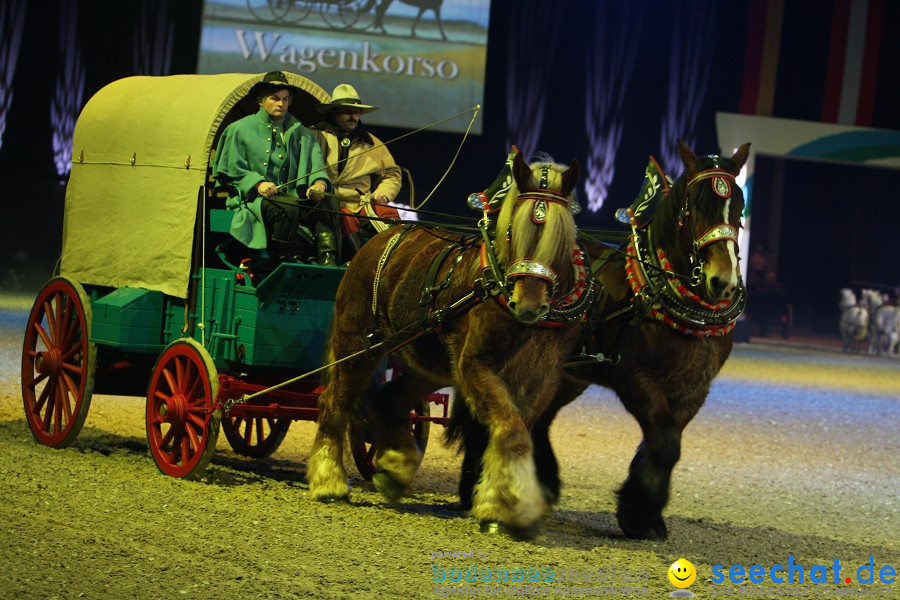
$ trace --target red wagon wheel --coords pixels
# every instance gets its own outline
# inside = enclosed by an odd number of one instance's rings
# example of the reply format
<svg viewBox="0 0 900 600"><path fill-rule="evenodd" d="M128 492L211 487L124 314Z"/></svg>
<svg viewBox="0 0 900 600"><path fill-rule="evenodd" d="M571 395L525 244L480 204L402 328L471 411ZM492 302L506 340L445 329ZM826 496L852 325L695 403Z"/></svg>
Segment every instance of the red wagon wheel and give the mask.
<svg viewBox="0 0 900 600"><path fill-rule="evenodd" d="M182 338L167 345L154 367L148 390L146 409L146 426L149 449L158 467L164 473L173 477L190 478L202 472L209 462L215 449L222 412L213 406L218 393L218 378L216 368L207 350L192 338Z"/></svg>
<svg viewBox="0 0 900 600"><path fill-rule="evenodd" d="M267 417L235 417L230 415L222 420L222 429L230 445L236 453L256 459L266 458L276 451L284 439L291 423L291 419Z"/></svg>
<svg viewBox="0 0 900 600"><path fill-rule="evenodd" d="M45 445L60 448L67 446L75 439L81 430L88 412L93 391L96 360L96 348L89 340L92 316L91 306L87 295L80 284L66 277L57 277L50 280L38 295L28 318L23 347L21 379L26 420L36 440Z"/></svg>

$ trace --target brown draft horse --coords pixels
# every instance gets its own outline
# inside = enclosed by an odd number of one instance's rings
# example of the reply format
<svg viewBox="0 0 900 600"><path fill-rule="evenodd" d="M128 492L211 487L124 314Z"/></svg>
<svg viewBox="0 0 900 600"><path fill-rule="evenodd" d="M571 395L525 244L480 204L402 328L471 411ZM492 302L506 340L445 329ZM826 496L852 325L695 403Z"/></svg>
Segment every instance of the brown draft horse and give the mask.
<svg viewBox="0 0 900 600"><path fill-rule="evenodd" d="M668 500L672 471L680 456L682 431L703 405L712 382L731 352L733 324L743 309L745 295L739 272L737 235L745 202L735 178L748 158L749 144L743 145L730 159L717 156L698 157L679 141L685 172L670 188L660 170L648 168L647 180L653 182L628 212L633 232L626 250L616 250L599 243L589 249L602 290L586 328L589 349L567 365L565 378L549 408L539 417L532 430L536 468L546 498L551 504L559 500L559 468L549 440L549 426L560 409L583 393L590 383L611 388L639 423L644 436L631 463L627 479L618 491L617 520L626 537L660 540L668 536L662 512ZM465 410L465 405L456 405L447 438L461 442L464 457L460 491L462 506L468 506L485 442L484 431Z"/></svg>
<svg viewBox="0 0 900 600"><path fill-rule="evenodd" d="M328 372L328 382L320 397L317 433L307 468L311 495L322 501L349 497L342 453L345 436L366 414L377 445L375 485L387 499L396 500L412 480L422 459L407 422L410 411L422 396L451 384L464 392L471 411L488 429L482 476L475 487L472 514L483 522L499 522L526 535L547 508L534 470L529 429L551 401L561 378L561 360L575 348L579 330L576 319L551 328L538 322L557 308L577 279L576 263L583 264L575 238L576 230L570 205L579 172L576 160L568 167L547 163L526 164L517 152L512 163L510 187L496 220L495 256L471 236L453 235L422 227L398 226L374 236L353 258L338 289L326 361L356 356L333 365ZM362 406L374 371L388 352L403 361L402 375L374 394L369 407ZM502 290L498 299L492 298L491 290Z"/></svg>

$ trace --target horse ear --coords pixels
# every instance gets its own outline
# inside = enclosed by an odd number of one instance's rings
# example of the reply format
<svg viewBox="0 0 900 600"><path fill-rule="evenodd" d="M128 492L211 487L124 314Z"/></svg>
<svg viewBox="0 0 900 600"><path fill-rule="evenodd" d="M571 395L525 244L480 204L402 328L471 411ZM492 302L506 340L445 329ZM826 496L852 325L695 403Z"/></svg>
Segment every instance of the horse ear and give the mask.
<svg viewBox="0 0 900 600"><path fill-rule="evenodd" d="M578 182L580 175L580 163L575 159L573 159L570 164L569 168L562 174L562 178L561 193L567 197L571 191L574 190Z"/></svg>
<svg viewBox="0 0 900 600"><path fill-rule="evenodd" d="M513 162L513 175L520 190L529 188L531 185L532 172L530 168L526 163L521 152L515 154Z"/></svg>
<svg viewBox="0 0 900 600"><path fill-rule="evenodd" d="M688 172L692 172L696 171L696 168L699 161L698 157L694 153L680 138L677 142L680 156Z"/></svg>
<svg viewBox="0 0 900 600"><path fill-rule="evenodd" d="M749 155L750 143L748 142L739 147L731 159L735 164L736 169L734 174L738 174L747 161Z"/></svg>

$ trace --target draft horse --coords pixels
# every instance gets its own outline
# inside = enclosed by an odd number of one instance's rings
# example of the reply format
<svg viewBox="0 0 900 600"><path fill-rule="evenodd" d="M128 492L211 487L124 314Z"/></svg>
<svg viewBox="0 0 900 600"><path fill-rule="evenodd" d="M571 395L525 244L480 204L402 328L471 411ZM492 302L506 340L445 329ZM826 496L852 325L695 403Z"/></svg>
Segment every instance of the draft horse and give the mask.
<svg viewBox="0 0 900 600"><path fill-rule="evenodd" d="M549 427L559 410L583 393L590 383L612 389L640 425L643 435L617 499L617 520L626 537L662 540L668 535L662 512L668 500L672 470L679 459L682 432L703 405L711 384L732 350L732 329L744 306L746 296L740 275L737 236L744 207L743 195L735 179L748 158L749 144L742 145L731 158L716 156L698 157L679 141L679 151L686 170L672 185L651 158L641 195L625 214L633 229L628 244L616 249L597 242L589 247L595 275L603 290L597 297L585 328L581 354L567 361L564 380L547 410L539 418L531 431L538 477L548 502L558 502L560 490L559 467L549 440ZM485 442L484 431L462 405L455 406L447 438L460 442L464 455L460 492L462 506L469 505Z"/></svg>
<svg viewBox="0 0 900 600"><path fill-rule="evenodd" d="M489 440L485 450L485 466L475 492L471 513L481 521L506 523L512 530L528 531L545 512L545 503L538 486L531 449L530 426L551 402L561 377L560 362L577 344L578 320L562 321L558 328L539 325L575 297L577 263L583 263L570 204L579 173L577 161L566 167L548 163L526 164L517 152L511 163L510 185L496 220L496 239L489 245L470 235L445 233L424 227L402 225L377 234L354 256L337 291L334 317L326 351L328 363L346 357L329 368L326 385L320 397L317 432L307 468L311 495L320 500L346 499L349 491L341 453L348 428L361 422L365 414L376 445L374 485L389 501L398 498L413 479L422 458L407 423L410 411L421 397L441 387L454 386L465 392L471 413L487 426ZM363 404L378 363L388 354L403 361L402 374L372 395L371 407ZM589 278L581 277L578 283L583 286Z"/></svg>

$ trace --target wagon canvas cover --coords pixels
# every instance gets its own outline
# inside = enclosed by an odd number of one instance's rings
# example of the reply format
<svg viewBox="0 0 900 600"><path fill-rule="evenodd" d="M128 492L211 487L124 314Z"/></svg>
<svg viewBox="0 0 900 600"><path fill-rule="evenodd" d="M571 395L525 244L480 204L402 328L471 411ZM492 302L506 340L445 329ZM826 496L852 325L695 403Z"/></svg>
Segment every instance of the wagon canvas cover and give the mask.
<svg viewBox="0 0 900 600"><path fill-rule="evenodd" d="M218 75L178 75L162 77L131 77L113 82L97 92L85 106L77 122L73 140L73 162L67 190L62 245L61 273L85 284L115 287L134 287L154 290L185 299L189 289L195 225L201 189L206 185L210 154L220 125L231 110L263 76L246 74L222 74ZM321 102L328 102L328 96L318 85L302 77L288 73L289 81Z"/></svg>

